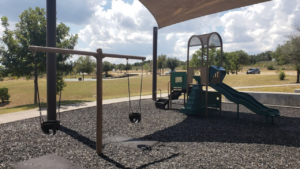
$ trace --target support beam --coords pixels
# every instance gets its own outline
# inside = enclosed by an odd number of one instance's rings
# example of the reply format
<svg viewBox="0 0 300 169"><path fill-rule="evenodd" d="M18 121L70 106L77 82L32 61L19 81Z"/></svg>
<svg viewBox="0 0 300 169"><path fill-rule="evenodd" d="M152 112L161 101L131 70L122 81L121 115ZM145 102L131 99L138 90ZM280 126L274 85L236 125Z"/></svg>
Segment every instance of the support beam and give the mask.
<svg viewBox="0 0 300 169"><path fill-rule="evenodd" d="M153 70L152 74L153 72L152 87L152 98L155 102L156 100L156 96L157 80L157 39L158 29L157 27L153 27Z"/></svg>
<svg viewBox="0 0 300 169"><path fill-rule="evenodd" d="M56 54L54 53L47 53L46 58L47 64L46 69L47 67L47 121L52 121L56 120ZM47 0L47 6L46 4L47 12L47 34L46 32L47 47L56 47L56 0Z"/></svg>

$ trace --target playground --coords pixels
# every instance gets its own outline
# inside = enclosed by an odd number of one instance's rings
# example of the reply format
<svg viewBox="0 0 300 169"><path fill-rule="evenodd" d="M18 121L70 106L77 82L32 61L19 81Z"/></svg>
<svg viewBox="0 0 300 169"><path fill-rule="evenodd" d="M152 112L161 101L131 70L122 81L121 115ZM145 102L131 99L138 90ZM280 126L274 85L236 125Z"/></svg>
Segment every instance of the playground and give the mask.
<svg viewBox="0 0 300 169"><path fill-rule="evenodd" d="M44 101L46 109L41 108L40 88L37 77L35 82L36 99L40 109L1 115L0 146L0 168L95 168L298 168L300 152L300 120L299 107L272 105L263 104L250 94L238 91L229 84L225 84L226 72L223 66L223 41L219 33L215 32L191 36L187 44L187 71L171 72L168 80L164 82L168 93L157 97L159 90L157 80L157 39L158 27L153 27L153 72L151 81L143 82L143 64L147 57L121 54L106 53L105 48L100 47L93 51L88 51L60 48L56 47L55 35L56 9L56 1L47 1L47 47L29 44L27 53L32 55L35 68L34 75L38 75L37 67L38 53L46 53L47 80L45 80L47 97ZM62 89L63 83L57 84L57 56L63 57L67 55L80 55L93 56L96 60L97 69L96 80L92 88L95 92L95 102L61 106L63 92ZM169 2L140 0L154 16L160 28L198 17L249 5L264 1L260 0L254 2L248 1L215 2L203 1L204 10L190 1L182 10L182 2L176 1L172 2L172 9ZM103 79L103 62L104 58L125 59L128 67L129 60L138 60L142 63L140 76L131 79L128 73L126 80L121 81L111 80L118 85L122 82L128 93L122 98L105 100L104 97L114 98L113 94L104 89L105 83ZM197 67L190 67L190 47L196 47L201 49L201 65ZM214 47L219 49L216 65L211 64L209 54ZM143 84L150 86L152 81L152 96L143 96ZM172 14L167 16L161 12L157 13L158 9ZM59 77L63 79L64 74L62 70ZM133 85L129 81L139 81ZM120 94L116 86L114 92Z"/></svg>
<svg viewBox="0 0 300 169"><path fill-rule="evenodd" d="M103 157L95 153L96 139L96 120L95 107L80 109L61 113L61 129L53 136L43 134L38 124L39 118L28 119L5 124L1 124L0 139L0 148L1 152L0 159L1 168L8 168L9 165L50 154L54 154L67 159L73 163L84 168L130 168L226 168L230 167L237 168L243 167L248 168L295 168L299 167L300 141L299 127L300 119L299 108L285 108L273 107L281 111L281 117L275 121L275 126L265 127L263 118L241 106L240 110L240 121L235 123L236 105L231 103L222 103L223 112L220 117L218 110L210 109L208 117L187 115L178 112L183 105L183 100L172 101L174 110L161 110L156 108L151 99L142 101L142 122L135 124L129 123L128 114L123 110L128 108L128 102L103 105L103 139L117 135L159 142L150 149L138 150L112 144L104 144ZM133 101L135 107L139 102Z"/></svg>

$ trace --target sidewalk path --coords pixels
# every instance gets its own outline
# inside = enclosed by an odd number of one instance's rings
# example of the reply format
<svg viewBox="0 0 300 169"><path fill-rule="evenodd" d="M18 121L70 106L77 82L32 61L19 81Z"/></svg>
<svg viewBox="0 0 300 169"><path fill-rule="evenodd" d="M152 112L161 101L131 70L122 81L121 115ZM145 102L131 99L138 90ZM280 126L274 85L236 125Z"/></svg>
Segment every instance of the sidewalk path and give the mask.
<svg viewBox="0 0 300 169"><path fill-rule="evenodd" d="M31 118L40 116L39 115L39 109L34 109L30 110L18 112L0 115L0 124L7 123L20 120ZM86 102L68 105L65 105L61 106L60 112L63 112L72 110L79 109L96 106L96 101L92 101L94 102ZM254 86L248 86L238 87L234 87L234 89L254 88L267 87L271 87L290 86L296 86L298 85L300 88L300 84L282 84L284 85L274 85ZM128 101L128 97L124 97L126 98L119 98L113 99L103 100L103 104L108 104ZM142 99L148 99L152 98L152 95L145 95L147 96L142 96ZM131 100L138 100L140 96L134 96L136 97L131 97ZM46 115L46 110L44 107L42 110L42 115ZM162 97L167 97L167 93L162 93ZM157 99L161 96L157 95ZM213 91L213 88L208 90Z"/></svg>
<svg viewBox="0 0 300 169"><path fill-rule="evenodd" d="M40 116L39 115L39 108L35 109L24 111L12 113L8 113L6 114L0 115L0 124L7 123L20 120L36 117ZM92 101L94 102L88 102L78 103L74 104L66 105L61 106L60 111L61 112L69 111L72 110L79 109L96 106L96 101ZM120 98L103 100L103 104L109 104L113 103L124 102L128 101L128 97L124 98ZM142 99L148 99L152 98L152 95L148 95L146 96L142 96ZM139 100L140 97L138 96L134 96L136 97L131 97L131 100ZM43 108L42 111L42 115L46 115L46 108ZM166 94L162 94L162 97L166 97L168 95ZM159 97L161 96L156 96Z"/></svg>

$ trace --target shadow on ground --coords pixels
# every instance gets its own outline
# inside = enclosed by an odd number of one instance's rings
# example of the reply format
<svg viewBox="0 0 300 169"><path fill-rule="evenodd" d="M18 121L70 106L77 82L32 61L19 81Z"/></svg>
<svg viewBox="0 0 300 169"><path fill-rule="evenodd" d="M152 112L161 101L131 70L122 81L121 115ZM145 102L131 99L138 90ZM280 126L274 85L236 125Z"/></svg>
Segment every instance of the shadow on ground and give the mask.
<svg viewBox="0 0 300 169"><path fill-rule="evenodd" d="M76 131L73 130L61 125L59 130L67 134L73 138L84 144L89 147L95 150L96 150L96 142L82 135ZM179 153L169 156L169 157L154 161L150 163L142 165L136 168L140 169L145 168L148 166L161 162L168 160L175 157L179 155ZM99 155L99 157L100 157L104 160L113 164L118 168L128 168L123 165L119 163L111 158L103 154Z"/></svg>
<svg viewBox="0 0 300 169"><path fill-rule="evenodd" d="M10 101L6 101L4 102L0 102L0 107L3 107L10 104Z"/></svg>
<svg viewBox="0 0 300 169"><path fill-rule="evenodd" d="M240 112L240 120L236 122L236 113L229 111L223 111L221 116L218 111L211 109L208 117L187 115L183 121L175 125L142 137L142 139L159 141L160 142L218 142L231 143L264 144L287 146L300 147L300 118L283 116L275 117L275 124L271 125L269 117L269 125L265 126L265 116L258 115L253 113ZM180 110L172 110L176 112Z"/></svg>

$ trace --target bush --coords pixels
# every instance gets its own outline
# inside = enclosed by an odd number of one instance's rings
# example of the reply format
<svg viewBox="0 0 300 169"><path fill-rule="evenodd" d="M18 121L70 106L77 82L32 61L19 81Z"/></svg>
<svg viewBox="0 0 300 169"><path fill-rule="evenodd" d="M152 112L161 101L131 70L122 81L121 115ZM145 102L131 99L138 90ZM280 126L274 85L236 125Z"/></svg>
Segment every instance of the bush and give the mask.
<svg viewBox="0 0 300 169"><path fill-rule="evenodd" d="M267 68L269 70L274 70L276 69L272 66L274 65L268 65Z"/></svg>
<svg viewBox="0 0 300 169"><path fill-rule="evenodd" d="M284 80L286 76L286 74L282 71L280 71L279 74L279 78L280 80Z"/></svg>
<svg viewBox="0 0 300 169"><path fill-rule="evenodd" d="M3 87L5 88L0 88L0 98L2 102L3 103L6 99L8 101L10 97L10 95L8 93L8 88L7 88Z"/></svg>
<svg viewBox="0 0 300 169"><path fill-rule="evenodd" d="M2 77L0 77L0 82L4 81L4 78Z"/></svg>

